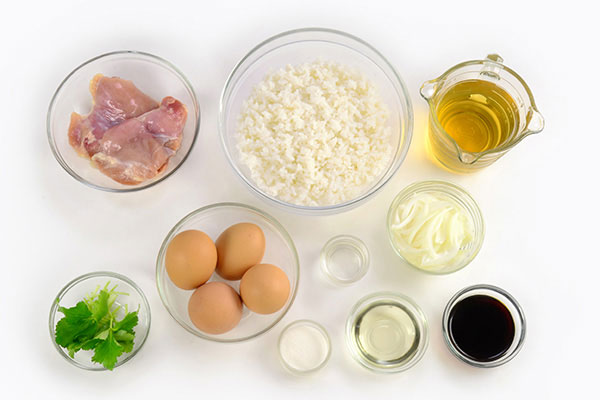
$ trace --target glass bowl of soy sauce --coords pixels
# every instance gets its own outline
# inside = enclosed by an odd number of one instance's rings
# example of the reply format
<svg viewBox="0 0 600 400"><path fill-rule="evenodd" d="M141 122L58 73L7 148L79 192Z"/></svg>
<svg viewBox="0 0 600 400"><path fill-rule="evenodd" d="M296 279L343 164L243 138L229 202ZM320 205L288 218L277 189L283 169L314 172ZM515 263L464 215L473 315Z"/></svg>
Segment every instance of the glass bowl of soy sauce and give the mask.
<svg viewBox="0 0 600 400"><path fill-rule="evenodd" d="M506 291L496 286L481 284L468 287L460 291L451 298L444 311L442 328L445 341L452 354L462 361L472 366L484 368L496 367L504 364L514 358L521 348L524 342L526 330L526 320L522 309L518 302Z"/></svg>

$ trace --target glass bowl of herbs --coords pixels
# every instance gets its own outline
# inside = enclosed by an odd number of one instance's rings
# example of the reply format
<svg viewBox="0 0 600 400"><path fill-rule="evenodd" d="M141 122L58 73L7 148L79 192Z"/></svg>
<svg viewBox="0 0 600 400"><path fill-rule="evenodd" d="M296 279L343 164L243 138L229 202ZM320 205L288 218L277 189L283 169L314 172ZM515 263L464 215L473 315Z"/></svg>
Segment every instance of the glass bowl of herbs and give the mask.
<svg viewBox="0 0 600 400"><path fill-rule="evenodd" d="M51 307L49 319L49 330L52 341L59 353L72 364L83 369L97 371L112 370L134 357L146 341L150 327L151 317L149 304L141 289L127 277L113 272L100 271L86 274L71 281L58 293Z"/></svg>

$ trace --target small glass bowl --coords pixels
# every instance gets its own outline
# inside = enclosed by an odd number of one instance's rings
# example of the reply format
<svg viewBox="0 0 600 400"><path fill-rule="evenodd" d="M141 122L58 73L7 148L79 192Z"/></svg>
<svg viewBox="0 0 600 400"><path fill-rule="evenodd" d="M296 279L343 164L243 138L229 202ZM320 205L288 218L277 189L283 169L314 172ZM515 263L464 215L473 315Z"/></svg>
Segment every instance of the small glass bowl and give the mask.
<svg viewBox="0 0 600 400"><path fill-rule="evenodd" d="M487 368L497 367L506 363L514 358L523 346L526 332L526 322L524 313L518 302L507 292L499 287L484 284L480 284L467 287L454 295L449 301L445 308L442 319L442 331L445 342L451 353L460 360L474 367ZM449 325L450 321L450 314L453 308L458 302L474 295L482 295L489 296L496 299L506 306L512 317L515 327L515 332L513 342L506 352L500 358L487 362L483 362L475 360L466 355L456 346L451 338Z"/></svg>
<svg viewBox="0 0 600 400"><path fill-rule="evenodd" d="M364 297L358 301L349 314L346 324L346 342L353 358L364 367L372 371L380 373L396 373L404 371L414 366L423 356L427 348L429 339L427 319L420 307L409 298L401 294L389 292L378 292ZM364 317L372 310L381 306L385 307L389 310L401 310L401 315L410 322L411 337L414 335L410 348L399 358L391 360L387 359L380 359L368 353L358 336L360 326L365 324ZM394 340L395 345L400 345L401 342L406 340L406 332L399 331L401 322L396 322L397 326L393 326L394 322L380 318L369 332L369 337L364 339L374 342L384 334L390 340ZM377 342L372 344L377 347Z"/></svg>
<svg viewBox="0 0 600 400"><path fill-rule="evenodd" d="M365 276L369 267L370 258L368 249L362 240L356 237L349 235L340 235L332 238L325 244L321 252L320 261L322 272L333 282L340 285L348 285L356 282Z"/></svg>
<svg viewBox="0 0 600 400"><path fill-rule="evenodd" d="M222 93L219 108L219 133L224 151L231 166L244 183L259 197L285 210L303 214L332 214L348 210L357 206L373 196L389 181L405 159L412 138L413 114L410 96L406 87L396 70L376 49L362 40L349 34L334 30L319 28L304 28L281 33L266 40L255 47L236 65L227 80ZM343 203L324 206L302 206L283 201L266 193L255 185L248 168L241 163L237 146L237 120L244 102L249 96L254 86L263 80L268 73L290 64L295 65L318 60L319 58L354 67L364 73L377 87L384 102L388 105L390 113L389 123L392 133L392 156L388 166L360 195Z"/></svg>
<svg viewBox="0 0 600 400"><path fill-rule="evenodd" d="M278 349L281 362L285 369L294 374L301 375L305 375L313 373L323 368L327 363L331 355L331 341L328 333L325 328L316 322L309 320L297 320L286 326L279 336L278 345ZM313 362L294 360L293 357L298 355L309 357L316 361Z"/></svg>
<svg viewBox="0 0 600 400"><path fill-rule="evenodd" d="M102 365L91 361L94 352L82 350L78 351L72 359L69 355L68 351L57 344L55 340L55 333L56 325L63 316L58 310L59 306L69 308L74 306L85 297L99 287L104 287L110 280L111 286L118 285L116 289L129 295L119 295L118 300L119 305L127 306L130 311L138 310L138 324L134 327L135 333L134 346L132 351L121 356L116 363L115 368L119 367L134 357L144 345L149 333L151 321L150 306L142 290L130 279L118 273L103 271L98 271L83 275L69 282L58 294L52 304L49 316L49 331L52 342L59 353L71 364L86 370L97 371L102 371L107 369Z"/></svg>
<svg viewBox="0 0 600 400"><path fill-rule="evenodd" d="M52 97L47 114L47 136L52 151L59 164L75 179L93 188L111 192L132 192L153 186L174 173L187 158L196 140L200 125L200 109L194 89L188 80L174 65L163 59L151 54L135 51L117 51L95 57L85 62L73 70L61 83ZM132 81L143 92L159 102L166 96L171 96L182 102L187 108L188 113L180 148L169 161L166 169L155 177L136 185L125 185L115 181L90 164L90 160L80 156L69 143L68 132L71 113L75 112L86 116L92 108L92 97L89 91L90 80L98 73L108 76L115 76Z"/></svg>
<svg viewBox="0 0 600 400"><path fill-rule="evenodd" d="M177 223L167 235L163 242L158 255L156 267L156 280L159 293L162 301L167 310L176 321L189 332L199 337L216 342L240 342L254 338L270 330L283 318L293 303L297 292L299 277L299 261L295 245L284 227L271 216L251 206L235 203L218 203L201 208L190 213ZM276 265L286 273L290 283L290 292L287 302L280 310L273 314L263 315L251 312L244 306L241 320L235 328L228 332L218 335L207 334L197 329L190 319L188 312L188 302L193 290L183 290L174 285L168 276L165 265L166 250L171 240L180 232L191 229L201 230L211 237L213 241L226 229L230 226L241 222L249 222L258 225L264 232L266 244L265 254L262 262ZM239 281L227 281L214 273L209 281L220 281L225 282L234 288L239 294Z"/></svg>
<svg viewBox="0 0 600 400"><path fill-rule="evenodd" d="M484 221L480 208L470 194L463 188L459 186L448 182L432 180L417 182L412 184L403 189L393 200L388 211L387 218L387 227L388 237L394 250L406 263L420 271L435 275L443 275L455 272L465 267L473 260L480 250L483 243L485 231ZM474 226L474 237L462 259L441 269L436 270L423 268L413 264L403 255L401 250L396 246L392 230L394 214L399 205L416 193L430 193L446 195L462 207L471 218Z"/></svg>

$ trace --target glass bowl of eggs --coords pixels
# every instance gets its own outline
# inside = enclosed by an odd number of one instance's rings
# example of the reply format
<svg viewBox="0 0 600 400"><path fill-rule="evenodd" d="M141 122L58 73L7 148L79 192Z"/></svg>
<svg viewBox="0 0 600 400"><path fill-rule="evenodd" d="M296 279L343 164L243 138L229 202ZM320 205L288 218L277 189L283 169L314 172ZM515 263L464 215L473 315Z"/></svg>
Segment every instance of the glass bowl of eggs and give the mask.
<svg viewBox="0 0 600 400"><path fill-rule="evenodd" d="M159 294L164 305L173 318L186 330L199 337L218 342L240 342L254 338L270 330L282 319L292 305L297 291L299 276L299 261L295 245L284 227L271 216L251 206L235 203L218 203L201 208L190 213L177 223L166 236L159 251L156 268L156 278Z"/></svg>

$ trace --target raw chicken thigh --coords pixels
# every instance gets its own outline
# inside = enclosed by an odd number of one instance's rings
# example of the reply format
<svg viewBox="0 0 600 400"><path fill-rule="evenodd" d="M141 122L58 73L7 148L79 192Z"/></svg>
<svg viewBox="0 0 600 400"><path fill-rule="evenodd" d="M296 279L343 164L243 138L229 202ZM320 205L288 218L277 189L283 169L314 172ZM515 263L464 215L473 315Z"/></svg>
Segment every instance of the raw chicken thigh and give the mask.
<svg viewBox="0 0 600 400"><path fill-rule="evenodd" d="M93 99L94 105L89 115L83 116L72 112L68 134L70 143L79 154L87 158L105 174L121 184L134 185L152 178L165 169L170 157L174 155L181 143L183 129L187 118L186 106L172 97L165 97L160 104L136 88L132 82L116 77L106 77L98 73L90 82L90 89Z"/></svg>
<svg viewBox="0 0 600 400"><path fill-rule="evenodd" d="M156 108L159 106L157 102L143 93L130 81L115 77L106 77L101 74L96 74L90 82L90 91L92 95L94 105L90 114L84 117L73 111L69 131L70 143L81 156L90 157L97 151L97 142L108 129L130 118L136 117Z"/></svg>
<svg viewBox="0 0 600 400"><path fill-rule="evenodd" d="M187 115L187 111L184 105L173 97L168 96L163 99L159 108L148 112L138 118L145 123L146 128L161 145L165 146L174 151L178 149L181 143L182 136L181 133L184 127Z"/></svg>
<svg viewBox="0 0 600 400"><path fill-rule="evenodd" d="M164 170L169 159L179 147L181 139L181 133L185 124L187 113L184 104L171 97L166 97L162 102L160 107L137 118L129 119L112 128L105 132L103 137L99 142L99 150L92 156L92 160L102 172L118 182L130 185L138 184L153 177Z"/></svg>

